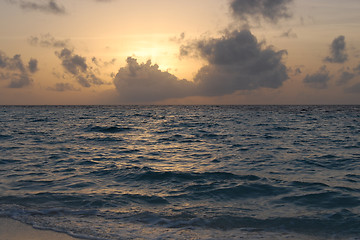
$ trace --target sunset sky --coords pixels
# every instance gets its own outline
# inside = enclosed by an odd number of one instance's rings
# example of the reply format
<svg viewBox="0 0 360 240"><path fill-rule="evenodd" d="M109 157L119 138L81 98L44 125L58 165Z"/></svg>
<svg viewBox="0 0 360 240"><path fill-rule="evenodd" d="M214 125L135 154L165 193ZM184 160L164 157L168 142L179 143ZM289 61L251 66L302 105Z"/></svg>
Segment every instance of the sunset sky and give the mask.
<svg viewBox="0 0 360 240"><path fill-rule="evenodd" d="M53 104L360 104L360 0L185 0L181 1L155 0L0 0L0 105L7 104L21 105L36 104L44 105Z"/></svg>

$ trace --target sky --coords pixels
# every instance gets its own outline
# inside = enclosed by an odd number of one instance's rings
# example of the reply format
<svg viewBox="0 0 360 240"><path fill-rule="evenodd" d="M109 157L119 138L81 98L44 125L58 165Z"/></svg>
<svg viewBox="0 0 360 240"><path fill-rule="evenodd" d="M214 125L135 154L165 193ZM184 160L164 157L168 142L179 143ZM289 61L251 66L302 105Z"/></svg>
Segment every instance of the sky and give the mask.
<svg viewBox="0 0 360 240"><path fill-rule="evenodd" d="M356 0L187 0L179 1L153 0L0 0L0 105L73 105L114 104L360 104L360 2Z"/></svg>

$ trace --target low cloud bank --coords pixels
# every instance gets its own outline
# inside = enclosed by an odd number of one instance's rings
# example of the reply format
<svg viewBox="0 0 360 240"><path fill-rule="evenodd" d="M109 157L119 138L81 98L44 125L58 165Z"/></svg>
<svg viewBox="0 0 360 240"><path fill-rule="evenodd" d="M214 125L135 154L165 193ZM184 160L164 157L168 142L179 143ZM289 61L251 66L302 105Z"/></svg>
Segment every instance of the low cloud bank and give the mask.
<svg viewBox="0 0 360 240"><path fill-rule="evenodd" d="M171 98L179 98L192 95L193 90L193 83L185 80L180 80L175 76L167 72L161 71L156 63L153 66L150 60L145 63L139 64L135 58L127 57L127 66L120 68L114 79L114 83L119 94L120 100L127 103L148 102L160 101Z"/></svg>
<svg viewBox="0 0 360 240"><path fill-rule="evenodd" d="M263 43L259 43L254 35L248 30L226 32L222 37L205 39L194 41L187 45L182 46L182 56L198 56L209 62L199 70L193 81L181 80L175 76L167 72L161 71L157 65L152 65L151 61L139 64L135 58L129 57L127 60L127 65L119 70L114 79L114 83L119 94L121 101L128 102L151 102L164 100L172 98L180 98L190 96L220 96L233 93L240 90L252 90L262 88L279 88L288 78L287 69L282 60L283 56L287 54L285 50L277 51L270 47L265 47Z"/></svg>

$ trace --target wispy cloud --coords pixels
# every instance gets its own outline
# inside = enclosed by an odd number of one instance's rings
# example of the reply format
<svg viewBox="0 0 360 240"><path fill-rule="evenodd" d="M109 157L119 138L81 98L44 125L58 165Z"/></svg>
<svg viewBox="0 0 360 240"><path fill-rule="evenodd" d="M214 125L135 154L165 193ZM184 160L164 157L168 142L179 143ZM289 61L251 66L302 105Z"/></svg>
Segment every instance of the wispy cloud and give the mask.
<svg viewBox="0 0 360 240"><path fill-rule="evenodd" d="M32 1L24 0L7 0L8 3L14 4L20 7L21 9L31 11L37 11L45 13L55 14L58 15L62 15L66 14L66 12L65 7L57 3L57 1L53 0Z"/></svg>
<svg viewBox="0 0 360 240"><path fill-rule="evenodd" d="M75 88L72 84L68 83L56 83L54 87L49 87L48 90L60 92L69 91L80 91L80 89Z"/></svg>
<svg viewBox="0 0 360 240"><path fill-rule="evenodd" d="M355 77L355 74L347 71L343 71L340 76L338 80L337 81L337 85L340 86L345 85Z"/></svg>
<svg viewBox="0 0 360 240"><path fill-rule="evenodd" d="M330 80L331 79L330 74L326 67L327 66L322 66L315 74L309 75L309 74L304 78L303 82L308 86L312 88L319 89L325 89L328 87L328 83Z"/></svg>
<svg viewBox="0 0 360 240"><path fill-rule="evenodd" d="M352 86L345 89L346 94L347 93L356 94L360 94L360 82L358 83L357 83L353 85Z"/></svg>
<svg viewBox="0 0 360 240"><path fill-rule="evenodd" d="M28 43L33 46L38 46L48 48L65 48L69 47L70 43L70 40L67 39L63 40L59 40L54 37L51 34L47 33L49 34L45 34L38 36L32 36L28 38Z"/></svg>
<svg viewBox="0 0 360 240"><path fill-rule="evenodd" d="M50 14L61 15L65 15L68 13L66 9L63 5L59 4L58 0L5 0L9 3L17 5L19 7L24 10L29 11L36 11L45 13ZM92 0L94 1L103 3L107 2L111 2L114 0Z"/></svg>
<svg viewBox="0 0 360 240"><path fill-rule="evenodd" d="M285 38L297 38L297 34L292 31L294 30L290 29L286 31L281 34L280 37Z"/></svg>

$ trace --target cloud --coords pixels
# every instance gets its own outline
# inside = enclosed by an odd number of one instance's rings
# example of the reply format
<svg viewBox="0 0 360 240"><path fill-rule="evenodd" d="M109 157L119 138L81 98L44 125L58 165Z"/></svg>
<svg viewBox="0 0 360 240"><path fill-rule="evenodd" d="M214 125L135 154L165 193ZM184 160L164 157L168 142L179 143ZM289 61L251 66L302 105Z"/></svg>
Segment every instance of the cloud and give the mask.
<svg viewBox="0 0 360 240"><path fill-rule="evenodd" d="M101 85L106 84L103 81L94 74L92 73L88 73L86 76L82 75L77 76L77 80L80 85L87 88L91 87L93 85Z"/></svg>
<svg viewBox="0 0 360 240"><path fill-rule="evenodd" d="M351 80L355 77L355 74L347 71L343 71L341 74L340 78L337 81L337 85L340 86L345 85Z"/></svg>
<svg viewBox="0 0 360 240"><path fill-rule="evenodd" d="M285 50L277 51L270 47L263 48L263 43L259 43L254 35L248 30L226 32L221 38L216 38L200 40L187 47L187 51L195 51L199 56L208 61L209 64L201 68L194 79L199 93L203 96L219 96L233 93L239 90L251 90L261 88L277 88L283 85L281 84L288 79L287 68L282 62L283 56L287 54Z"/></svg>
<svg viewBox="0 0 360 240"><path fill-rule="evenodd" d="M325 62L336 63L343 63L347 61L348 60L348 56L346 53L346 46L345 37L341 35L341 36L338 37L334 39L330 47L331 56L326 57L324 60Z"/></svg>
<svg viewBox="0 0 360 240"><path fill-rule="evenodd" d="M33 46L38 46L48 48L65 48L69 47L69 40L59 40L55 39L52 35L48 34L44 34L46 35L35 36L31 36L28 40L28 43Z"/></svg>
<svg viewBox="0 0 360 240"><path fill-rule="evenodd" d="M35 59L30 59L29 63L28 64L28 68L31 73L36 73L34 72L38 71L38 65L37 67L38 61Z"/></svg>
<svg viewBox="0 0 360 240"><path fill-rule="evenodd" d="M10 84L7 86L10 88L22 88L31 85L33 81L27 74L18 74L16 73L12 75L12 78Z"/></svg>
<svg viewBox="0 0 360 240"><path fill-rule="evenodd" d="M65 48L59 52L55 52L55 53L62 62L62 64L63 68L73 76L81 86L88 88L94 85L101 85L105 84L101 79L96 76L88 66L86 60L86 58L76 54L74 54L73 50L67 49L69 48Z"/></svg>
<svg viewBox="0 0 360 240"><path fill-rule="evenodd" d="M8 85L9 88L20 88L28 86L32 84L33 80L30 76L30 73L33 73L37 71L37 59L32 59L29 61L28 68L25 67L21 58L21 55L17 54L11 58L7 56L4 52L0 51L0 80L7 80L11 82Z"/></svg>
<svg viewBox="0 0 360 240"><path fill-rule="evenodd" d="M8 0L10 3L18 5L21 9L34 11L38 11L51 14L62 15L66 14L66 11L64 7L60 5L54 0L31 1L22 0Z"/></svg>
<svg viewBox="0 0 360 240"><path fill-rule="evenodd" d="M346 94L347 93L356 94L360 94L360 83L358 83L354 84L354 85L350 87L345 89Z"/></svg>
<svg viewBox="0 0 360 240"><path fill-rule="evenodd" d="M193 83L185 80L180 80L175 76L167 72L161 71L156 64L152 65L150 60L145 63L139 64L135 58L127 57L127 66L120 68L114 79L114 83L119 94L121 101L129 103L148 102L160 101L171 98L179 98L191 95L194 90L193 87Z"/></svg>
<svg viewBox="0 0 360 240"><path fill-rule="evenodd" d="M5 53L0 51L0 68L7 69L7 70L16 71L25 72L25 68L21 58L21 55L17 54L12 57L14 58L9 58Z"/></svg>
<svg viewBox="0 0 360 240"><path fill-rule="evenodd" d="M318 71L318 72L312 75L308 75L304 78L303 82L307 85L312 88L319 89L325 89L328 87L327 83L329 82L331 78L327 69L326 66L322 66Z"/></svg>
<svg viewBox="0 0 360 240"><path fill-rule="evenodd" d="M294 30L290 29L288 31L284 32L280 35L280 37L285 38L297 38L297 34L292 31Z"/></svg>
<svg viewBox="0 0 360 240"><path fill-rule="evenodd" d="M56 83L54 87L49 87L48 90L61 92L68 91L78 91L81 89L76 89L72 84L68 83Z"/></svg>
<svg viewBox="0 0 360 240"><path fill-rule="evenodd" d="M109 61L104 61L101 59L99 59L95 57L94 56L91 60L93 64L94 63L97 67L106 67L112 65L114 65L116 61L116 59L114 58Z"/></svg>
<svg viewBox="0 0 360 240"><path fill-rule="evenodd" d="M296 67L293 71L294 76L301 75L302 73L302 69L300 69L304 66L296 66Z"/></svg>
<svg viewBox="0 0 360 240"><path fill-rule="evenodd" d="M17 5L19 7L24 10L33 11L37 11L45 13L59 15L63 15L67 14L67 11L64 6L60 5L57 1L58 0L31 0L33 1L25 0L7 0L9 3ZM112 2L114 0L94 0L95 2L104 3L108 2Z"/></svg>
<svg viewBox="0 0 360 240"><path fill-rule="evenodd" d="M183 47L187 52L185 56L198 56L209 62L199 70L193 81L181 80L169 73L160 70L157 64L152 65L150 60L146 63L139 64L135 58L129 57L126 66L120 69L114 78L114 83L122 101L131 103L160 101L172 98L181 98L191 96L221 96L234 93L240 90L252 90L262 88L279 88L288 78L286 66L282 63L282 59L287 51L276 51L270 47L264 47L249 30L229 32L219 38L204 39L195 41L188 45Z"/></svg>
<svg viewBox="0 0 360 240"><path fill-rule="evenodd" d="M232 0L230 4L230 8L234 16L241 19L241 20L248 21L249 18L253 18L259 20L262 18L273 23L277 23L281 18L289 18L292 16L289 12L288 5L294 1L292 0Z"/></svg>
<svg viewBox="0 0 360 240"><path fill-rule="evenodd" d="M179 36L171 37L169 40L169 41L174 42L179 44L183 42L185 38L185 32L182 32Z"/></svg>
<svg viewBox="0 0 360 240"><path fill-rule="evenodd" d="M196 74L193 81L181 80L167 72L161 71L157 65L152 65L151 61L139 64L135 58L129 57L126 66L119 69L118 73L114 77L114 83L122 101L135 103L160 101L172 98L181 98L191 96L221 96L234 93L241 90L253 90L263 88L279 88L289 77L287 68L283 62L283 57L288 53L284 50L277 51L272 47L265 47L263 42L258 42L255 36L248 29L231 31L225 30L221 37L215 38L206 38L198 40L185 40L185 32L178 37L168 39L179 44L184 43L180 47L180 57L198 57L208 62ZM276 24L280 19L292 17L287 6L294 0L231 0L230 5L233 16L239 19L247 21L250 17L257 20L264 19ZM295 37L290 28L287 33L288 37Z"/></svg>
<svg viewBox="0 0 360 240"><path fill-rule="evenodd" d="M301 68L296 68L295 71L295 75L298 75L302 73L302 72Z"/></svg>
<svg viewBox="0 0 360 240"><path fill-rule="evenodd" d="M360 74L360 63L358 66L353 69L357 74Z"/></svg>
<svg viewBox="0 0 360 240"><path fill-rule="evenodd" d="M78 55L74 55L72 51L66 48L65 48L59 53L57 53L57 55L62 61L62 65L66 70L74 75L78 75L81 72L85 73L86 72L88 67L86 63L86 58L82 57Z"/></svg>

